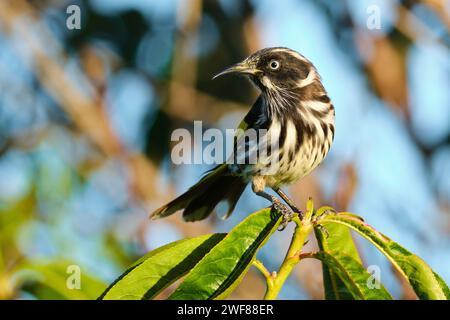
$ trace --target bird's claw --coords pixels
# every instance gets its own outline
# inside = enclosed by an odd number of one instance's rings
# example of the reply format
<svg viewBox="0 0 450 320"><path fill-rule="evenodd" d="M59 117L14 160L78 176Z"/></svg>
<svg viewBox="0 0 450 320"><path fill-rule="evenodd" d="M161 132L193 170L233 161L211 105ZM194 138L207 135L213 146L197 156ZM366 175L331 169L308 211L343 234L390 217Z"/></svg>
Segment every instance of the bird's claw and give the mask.
<svg viewBox="0 0 450 320"><path fill-rule="evenodd" d="M272 203L272 208L281 213L283 217L280 226L280 228L278 228L278 231L282 231L286 228L287 224L291 221L295 213L283 204L277 199L275 198Z"/></svg>
<svg viewBox="0 0 450 320"><path fill-rule="evenodd" d="M303 221L304 215L303 211L302 211L296 207L291 207L294 212L297 213L301 221L302 219Z"/></svg>

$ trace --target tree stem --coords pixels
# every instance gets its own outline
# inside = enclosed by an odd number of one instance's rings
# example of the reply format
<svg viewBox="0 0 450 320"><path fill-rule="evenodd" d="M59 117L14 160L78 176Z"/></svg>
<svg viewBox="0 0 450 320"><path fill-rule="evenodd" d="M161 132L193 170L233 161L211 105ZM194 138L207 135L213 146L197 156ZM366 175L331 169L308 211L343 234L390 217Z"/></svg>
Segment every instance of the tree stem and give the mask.
<svg viewBox="0 0 450 320"><path fill-rule="evenodd" d="M270 272L267 269L263 264L262 262L258 260L254 260L253 263L254 266L263 274L267 281L268 281L271 276Z"/></svg>
<svg viewBox="0 0 450 320"><path fill-rule="evenodd" d="M294 267L300 260L300 255L306 240L313 227L311 220L311 214L308 212L302 222L297 215L292 220L297 224L286 256L278 272L271 275L270 284L268 279L267 290L264 299L267 300L274 300L278 295L284 283L291 273Z"/></svg>

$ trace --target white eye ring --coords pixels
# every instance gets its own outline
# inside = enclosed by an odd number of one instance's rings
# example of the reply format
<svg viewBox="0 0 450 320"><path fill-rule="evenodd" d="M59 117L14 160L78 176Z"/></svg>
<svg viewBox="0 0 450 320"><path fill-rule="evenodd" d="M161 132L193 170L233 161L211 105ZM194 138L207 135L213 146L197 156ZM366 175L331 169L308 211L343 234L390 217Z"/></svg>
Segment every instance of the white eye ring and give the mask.
<svg viewBox="0 0 450 320"><path fill-rule="evenodd" d="M279 69L280 65L280 62L276 60L272 60L269 62L269 66L272 70L276 70Z"/></svg>

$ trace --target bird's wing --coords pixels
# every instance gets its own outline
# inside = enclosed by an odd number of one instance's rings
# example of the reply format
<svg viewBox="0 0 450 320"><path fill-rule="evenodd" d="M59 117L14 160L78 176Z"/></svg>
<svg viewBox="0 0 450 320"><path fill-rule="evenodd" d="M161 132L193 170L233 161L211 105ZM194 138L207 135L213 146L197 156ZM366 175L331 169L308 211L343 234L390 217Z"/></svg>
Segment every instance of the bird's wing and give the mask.
<svg viewBox="0 0 450 320"><path fill-rule="evenodd" d="M254 163L257 158L259 138L261 138L259 129L267 129L270 120L267 115L266 107L261 97L259 97L245 117L240 123L235 134L233 154L231 155L234 159L233 163L243 164L248 163ZM253 132L249 132L250 129L256 130Z"/></svg>
<svg viewBox="0 0 450 320"><path fill-rule="evenodd" d="M249 128L249 124L246 120L245 117L240 123L237 129L235 137L236 137L236 140L239 140L242 136L245 131Z"/></svg>
<svg viewBox="0 0 450 320"><path fill-rule="evenodd" d="M205 173L203 177L193 186L183 194L178 197L167 204L154 211L151 215L152 219L161 218L170 215L179 210L184 210L183 218L188 221L193 221L205 219L217 205L221 201L227 201L229 206L224 218L228 217L232 212L236 204L247 184L239 175L235 175L229 171L228 163L224 163L219 165ZM259 98L244 119L241 122L235 135L235 142L240 141L244 138L244 133L250 128L257 129L264 125L265 121L262 102ZM238 150L237 154L243 157L248 157L248 153Z"/></svg>

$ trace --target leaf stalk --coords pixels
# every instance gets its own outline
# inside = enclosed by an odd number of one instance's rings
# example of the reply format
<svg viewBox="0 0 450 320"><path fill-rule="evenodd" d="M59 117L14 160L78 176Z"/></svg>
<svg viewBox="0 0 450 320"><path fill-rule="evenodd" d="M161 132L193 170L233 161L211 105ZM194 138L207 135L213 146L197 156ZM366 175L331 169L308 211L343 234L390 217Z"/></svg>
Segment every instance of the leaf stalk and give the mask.
<svg viewBox="0 0 450 320"><path fill-rule="evenodd" d="M286 256L277 273L270 279L270 284L267 280L267 290L264 299L267 300L272 300L276 299L281 289L297 263L299 263L302 257L301 252L309 234L313 229L313 225L311 221L313 209L311 204L309 204L307 213L302 221L297 215L292 219L296 225L292 239Z"/></svg>

